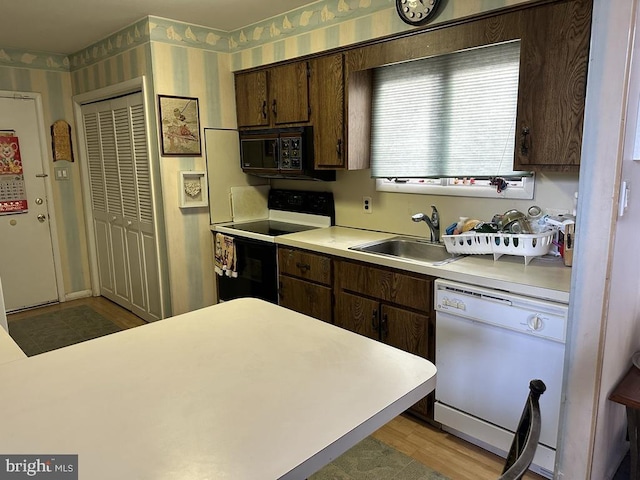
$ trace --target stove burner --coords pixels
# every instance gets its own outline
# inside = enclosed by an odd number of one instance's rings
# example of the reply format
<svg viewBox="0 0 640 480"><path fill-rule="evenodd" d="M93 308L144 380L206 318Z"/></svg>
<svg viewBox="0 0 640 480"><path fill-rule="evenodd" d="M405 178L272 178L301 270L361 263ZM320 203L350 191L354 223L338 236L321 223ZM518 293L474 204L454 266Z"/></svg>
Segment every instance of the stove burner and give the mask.
<svg viewBox="0 0 640 480"><path fill-rule="evenodd" d="M299 232L319 228L315 226L310 226L271 220L261 220L259 221L228 225L227 228L271 236L276 236L286 234Z"/></svg>

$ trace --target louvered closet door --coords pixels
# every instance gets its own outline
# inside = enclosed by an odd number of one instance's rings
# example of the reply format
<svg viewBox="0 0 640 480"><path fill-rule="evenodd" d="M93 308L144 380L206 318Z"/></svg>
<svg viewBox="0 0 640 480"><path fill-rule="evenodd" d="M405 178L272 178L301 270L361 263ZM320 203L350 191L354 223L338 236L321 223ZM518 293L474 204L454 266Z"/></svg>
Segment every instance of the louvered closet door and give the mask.
<svg viewBox="0 0 640 480"><path fill-rule="evenodd" d="M114 114L109 105L102 105L98 113L98 118L102 152L102 156L106 196L107 212L110 234L112 266L113 272L115 301L130 309L130 293L127 255L125 241L122 194L120 184L119 164L123 162L119 161Z"/></svg>
<svg viewBox="0 0 640 480"><path fill-rule="evenodd" d="M145 114L141 96L140 102L130 107L131 120L133 139L134 165L136 180L136 190L138 202L138 227L141 250L141 257L140 261L145 275L147 297L146 312L154 319L162 319L162 306L159 264L153 212L150 161L148 153Z"/></svg>
<svg viewBox="0 0 640 480"><path fill-rule="evenodd" d="M100 294L115 301L115 283L113 271L113 264L111 242L111 235L107 205L99 122L97 110L87 111L83 108L86 147L89 171L92 206L93 225L96 244L100 286Z"/></svg>
<svg viewBox="0 0 640 480"><path fill-rule="evenodd" d="M93 214L101 285L101 294L115 301L145 319L154 320L162 317L157 249L155 239L149 161L142 94L133 94L128 96L83 106L89 164Z"/></svg>

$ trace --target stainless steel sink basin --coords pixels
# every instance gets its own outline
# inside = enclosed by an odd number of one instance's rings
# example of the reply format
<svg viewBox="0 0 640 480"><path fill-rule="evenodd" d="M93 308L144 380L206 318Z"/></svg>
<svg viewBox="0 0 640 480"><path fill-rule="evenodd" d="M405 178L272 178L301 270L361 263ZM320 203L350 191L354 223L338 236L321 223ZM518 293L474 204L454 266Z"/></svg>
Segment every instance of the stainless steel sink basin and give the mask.
<svg viewBox="0 0 640 480"><path fill-rule="evenodd" d="M447 263L455 259L459 258L447 252L444 244L434 243L424 240L407 237L394 237L389 239L350 247L351 250L371 253L405 259L413 260L430 263Z"/></svg>

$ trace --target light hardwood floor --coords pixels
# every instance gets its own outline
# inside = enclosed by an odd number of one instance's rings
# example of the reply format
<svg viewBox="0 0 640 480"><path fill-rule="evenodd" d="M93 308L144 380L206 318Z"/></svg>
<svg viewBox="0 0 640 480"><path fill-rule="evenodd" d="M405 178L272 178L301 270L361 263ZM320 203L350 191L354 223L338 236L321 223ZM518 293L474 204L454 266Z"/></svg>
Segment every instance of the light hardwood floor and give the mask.
<svg viewBox="0 0 640 480"><path fill-rule="evenodd" d="M374 433L373 436L398 450L448 477L452 480L494 480L499 477L504 463L504 459L427 424L418 421L409 416L401 415ZM132 328L147 323L135 315L103 297L90 297L8 315L9 322L54 310L62 310L79 305L88 305L102 315L123 328ZM545 480L543 477L530 472L525 476L525 480Z"/></svg>
<svg viewBox="0 0 640 480"><path fill-rule="evenodd" d="M374 437L446 476L453 480L495 480L500 476L505 460L487 451L429 425L417 421L408 416L402 415L397 417L374 433ZM525 476L524 480L544 480L544 477L529 471Z"/></svg>

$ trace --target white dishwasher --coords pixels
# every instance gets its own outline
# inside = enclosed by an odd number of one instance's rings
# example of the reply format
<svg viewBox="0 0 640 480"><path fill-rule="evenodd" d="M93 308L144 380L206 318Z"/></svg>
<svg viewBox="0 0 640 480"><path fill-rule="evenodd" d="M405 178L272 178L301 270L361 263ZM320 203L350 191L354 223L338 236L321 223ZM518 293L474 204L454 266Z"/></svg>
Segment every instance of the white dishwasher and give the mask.
<svg viewBox="0 0 640 480"><path fill-rule="evenodd" d="M544 381L548 389L540 398L542 425L540 441L531 469L549 478L553 476L561 400L567 317L567 305L439 279L435 283L436 333L436 363L438 378L436 391L435 420L441 423L444 429L502 456L506 457L529 392L529 381L536 378Z"/></svg>

